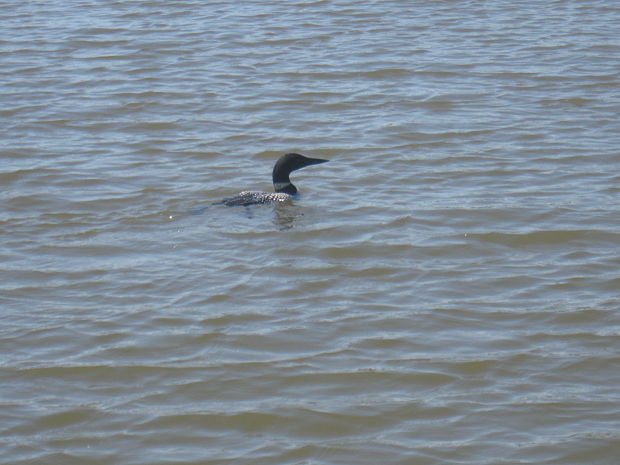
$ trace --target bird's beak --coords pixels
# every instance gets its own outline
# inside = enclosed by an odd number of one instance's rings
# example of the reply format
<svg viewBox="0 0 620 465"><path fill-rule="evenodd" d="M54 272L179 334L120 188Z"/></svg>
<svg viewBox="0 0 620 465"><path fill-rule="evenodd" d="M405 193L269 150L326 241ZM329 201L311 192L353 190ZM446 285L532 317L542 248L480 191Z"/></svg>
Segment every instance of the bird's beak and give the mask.
<svg viewBox="0 0 620 465"><path fill-rule="evenodd" d="M326 159L312 158L307 157L308 165L312 165L324 163L330 161Z"/></svg>

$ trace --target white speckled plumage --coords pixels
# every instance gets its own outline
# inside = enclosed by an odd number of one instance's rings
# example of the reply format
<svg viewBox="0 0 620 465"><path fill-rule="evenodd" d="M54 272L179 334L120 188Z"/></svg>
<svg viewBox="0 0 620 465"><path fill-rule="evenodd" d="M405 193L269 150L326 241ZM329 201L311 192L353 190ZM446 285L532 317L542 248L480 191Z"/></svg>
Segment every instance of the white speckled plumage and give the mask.
<svg viewBox="0 0 620 465"><path fill-rule="evenodd" d="M241 206L257 204L265 204L269 203L290 201L293 197L291 195L283 193L271 193L248 191L244 191L231 198L223 199L222 203L227 206Z"/></svg>

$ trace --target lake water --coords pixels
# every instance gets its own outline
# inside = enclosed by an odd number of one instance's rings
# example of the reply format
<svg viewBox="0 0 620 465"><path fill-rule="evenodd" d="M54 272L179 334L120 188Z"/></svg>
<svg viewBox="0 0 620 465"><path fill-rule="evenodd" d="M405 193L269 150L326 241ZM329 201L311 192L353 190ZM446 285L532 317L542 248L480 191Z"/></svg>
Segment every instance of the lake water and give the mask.
<svg viewBox="0 0 620 465"><path fill-rule="evenodd" d="M0 177L2 197L0 224L0 463L14 465L331 464L588 464L617 465L620 447L620 6L608 1L292 1L43 1L37 2L0 1ZM287 205L230 208L210 204L242 190L271 190L271 168L280 154L294 151L331 161L293 173L302 196Z"/></svg>

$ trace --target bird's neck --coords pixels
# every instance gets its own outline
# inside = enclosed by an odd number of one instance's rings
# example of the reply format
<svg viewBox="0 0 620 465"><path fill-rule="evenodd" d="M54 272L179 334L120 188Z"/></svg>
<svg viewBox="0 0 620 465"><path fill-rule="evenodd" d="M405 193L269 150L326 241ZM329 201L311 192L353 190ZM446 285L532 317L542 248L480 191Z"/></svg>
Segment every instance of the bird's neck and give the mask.
<svg viewBox="0 0 620 465"><path fill-rule="evenodd" d="M275 192L280 193L284 193L288 194L293 195L297 193L297 189L291 182L289 177L289 173L283 170L274 170L272 178Z"/></svg>
<svg viewBox="0 0 620 465"><path fill-rule="evenodd" d="M289 180L285 182L279 181L278 182L274 181L274 188L275 192L280 193L284 193L288 194L293 195L297 193L297 190L295 186Z"/></svg>

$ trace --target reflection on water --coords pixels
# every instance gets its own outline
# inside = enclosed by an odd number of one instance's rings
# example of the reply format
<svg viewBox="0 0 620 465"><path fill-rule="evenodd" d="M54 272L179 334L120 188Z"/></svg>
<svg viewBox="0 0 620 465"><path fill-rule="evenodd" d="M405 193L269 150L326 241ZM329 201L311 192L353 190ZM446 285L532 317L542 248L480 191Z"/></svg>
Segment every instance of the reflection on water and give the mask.
<svg viewBox="0 0 620 465"><path fill-rule="evenodd" d="M293 228L297 218L303 216L302 210L296 206L294 202L277 202L270 204L251 205L239 206L224 206L218 203L213 204L206 206L195 207L188 210L187 214L193 216L198 216L207 214L208 210L216 208L223 209L229 209L233 210L230 214L235 216L242 212L245 217L249 219L255 218L255 212L257 208L263 211L268 209L273 211L273 223L277 230L282 231ZM217 214L220 219L225 218L226 214Z"/></svg>
<svg viewBox="0 0 620 465"><path fill-rule="evenodd" d="M295 221L303 215L302 211L293 204L277 203L274 207L273 221L278 230L282 231L290 229L295 226Z"/></svg>

